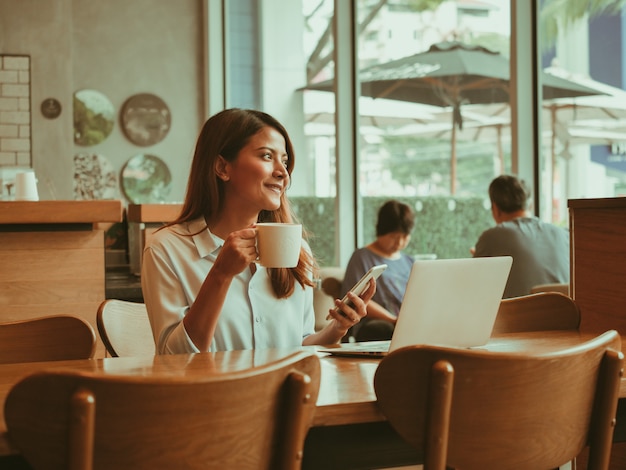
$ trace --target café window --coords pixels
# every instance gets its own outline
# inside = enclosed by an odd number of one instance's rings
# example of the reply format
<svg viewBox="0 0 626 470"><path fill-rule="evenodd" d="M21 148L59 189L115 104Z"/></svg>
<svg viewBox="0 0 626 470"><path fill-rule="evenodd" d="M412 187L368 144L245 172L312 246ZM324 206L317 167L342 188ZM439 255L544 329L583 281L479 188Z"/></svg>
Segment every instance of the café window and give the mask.
<svg viewBox="0 0 626 470"><path fill-rule="evenodd" d="M591 90L588 96L544 102L541 127L543 138L540 159L541 211L542 218L564 226L568 224L567 199L626 196L626 100L624 67L626 58L621 39L625 31L624 7L619 7L619 2L590 2L586 11L578 14L570 9L556 9L555 1L543 1L539 16L540 46L544 66L553 73L586 86Z"/></svg>
<svg viewBox="0 0 626 470"><path fill-rule="evenodd" d="M622 10L614 6L620 2L589 2L588 12L579 17L569 9L556 9L562 2L547 0L540 2L539 18L542 94L540 121L534 124L540 137L540 155L513 155L508 73L511 45L511 2L504 0L464 1L354 0L353 17L337 15L335 0L305 0L290 2L240 0L228 3L231 13L244 7L249 20L227 21L228 106L248 104L272 113L287 126L296 147L297 161L290 192L295 210L311 234L311 246L323 265L343 265L350 253L337 251L338 240L346 238L346 227L356 226L357 237L349 243L364 244L373 239L376 209L387 199L394 198L411 204L417 214L417 225L407 252L445 258L466 257L481 232L493 224L486 190L491 180L502 173L517 173L520 161L537 158L531 166L537 168L537 180L522 174L538 196L537 213L543 218L567 226L567 198L624 196L626 185L626 157L624 152L624 54L618 42L623 27ZM336 116L351 103L344 90L335 97L335 55L346 47L335 38L334 31L343 32L354 26L355 65L361 82L353 154L344 152L337 139ZM490 64L482 68L495 75L482 82L478 93L463 87L473 71L454 68L452 59L429 61L429 54L443 54L451 49L458 55L478 54ZM606 91L597 95L572 96L569 89L555 91L542 81L547 73L574 84L583 82ZM355 198L355 213L349 219L336 217L339 202ZM344 177L353 175L356 189L346 194ZM504 64L505 76L497 76L498 64ZM386 77L386 87L373 86ZM423 77L443 75L437 82ZM530 30L525 24L517 29Z"/></svg>

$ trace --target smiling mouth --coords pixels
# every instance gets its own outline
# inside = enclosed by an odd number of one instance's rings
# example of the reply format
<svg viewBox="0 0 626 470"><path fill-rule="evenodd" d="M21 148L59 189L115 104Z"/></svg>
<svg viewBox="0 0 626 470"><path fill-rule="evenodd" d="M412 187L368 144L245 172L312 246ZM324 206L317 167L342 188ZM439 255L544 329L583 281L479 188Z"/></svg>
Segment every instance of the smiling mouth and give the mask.
<svg viewBox="0 0 626 470"><path fill-rule="evenodd" d="M268 188L269 189L278 193L282 193L283 189L283 187L279 185L266 185Z"/></svg>

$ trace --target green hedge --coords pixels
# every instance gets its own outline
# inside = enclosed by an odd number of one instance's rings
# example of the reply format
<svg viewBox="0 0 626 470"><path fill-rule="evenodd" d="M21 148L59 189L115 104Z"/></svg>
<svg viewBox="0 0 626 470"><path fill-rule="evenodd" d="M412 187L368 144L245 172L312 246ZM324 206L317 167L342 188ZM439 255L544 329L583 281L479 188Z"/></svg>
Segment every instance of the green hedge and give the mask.
<svg viewBox="0 0 626 470"><path fill-rule="evenodd" d="M410 254L436 254L438 258L466 258L470 256L469 251L483 231L494 224L489 207L482 198L420 197L400 197L394 198L408 204L415 209L416 217L416 225L409 245L405 251ZM309 234L311 247L321 266L338 265L334 255L335 233L335 198L293 197L291 202L295 212ZM390 197L363 197L364 243L368 243L375 239L375 227L378 208Z"/></svg>

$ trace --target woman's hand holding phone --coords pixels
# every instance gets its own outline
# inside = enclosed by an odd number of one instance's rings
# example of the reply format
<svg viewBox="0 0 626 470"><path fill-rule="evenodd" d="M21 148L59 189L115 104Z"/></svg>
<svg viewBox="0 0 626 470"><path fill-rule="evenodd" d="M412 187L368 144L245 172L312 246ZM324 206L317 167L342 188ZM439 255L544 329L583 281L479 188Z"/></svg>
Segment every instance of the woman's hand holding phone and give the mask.
<svg viewBox="0 0 626 470"><path fill-rule="evenodd" d="M337 313L347 318L348 316L340 308L341 304L353 309L354 305L350 297L352 295L359 297L367 293L366 291L370 285L370 281L378 278L387 267L386 263L381 265L377 265L369 269L367 273L360 279L340 301L336 301L337 305L333 308L327 317L327 321L333 317L332 313ZM370 295L366 297L368 301L375 292L375 282L373 282L374 290Z"/></svg>

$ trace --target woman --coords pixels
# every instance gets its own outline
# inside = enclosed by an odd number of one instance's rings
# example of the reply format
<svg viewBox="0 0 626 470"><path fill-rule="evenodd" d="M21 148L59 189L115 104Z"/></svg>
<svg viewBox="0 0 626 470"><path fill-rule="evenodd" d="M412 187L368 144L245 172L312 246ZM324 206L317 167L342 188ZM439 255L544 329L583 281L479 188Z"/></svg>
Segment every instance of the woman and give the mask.
<svg viewBox="0 0 626 470"><path fill-rule="evenodd" d="M414 225L414 213L408 205L391 199L379 208L376 229L376 239L368 245L357 250L353 253L347 266L341 292L346 293L356 281L374 265L385 264L389 266L378 279L376 292L371 300L367 305L367 318L352 329L351 333L357 341L380 340L390 339L396 322L414 259L410 256L402 252L408 245Z"/></svg>
<svg viewBox="0 0 626 470"><path fill-rule="evenodd" d="M142 269L142 288L159 354L296 346L338 342L344 334L366 314L366 304L375 292L374 282L360 298L353 296L354 309L337 301L339 312L331 312L333 319L322 331L314 332L312 279L316 264L305 242L297 267L268 269L256 264L256 222L292 222L293 218L285 192L289 185L294 163L293 147L285 128L271 116L256 110L229 109L216 114L205 123L198 138L190 172L185 200L178 218L156 233L144 253Z"/></svg>

